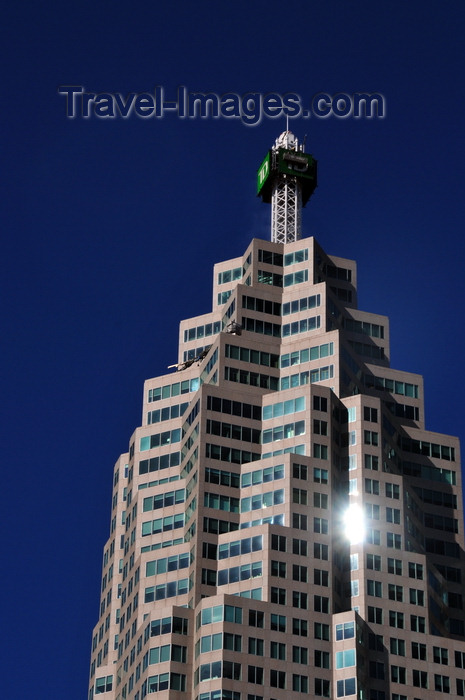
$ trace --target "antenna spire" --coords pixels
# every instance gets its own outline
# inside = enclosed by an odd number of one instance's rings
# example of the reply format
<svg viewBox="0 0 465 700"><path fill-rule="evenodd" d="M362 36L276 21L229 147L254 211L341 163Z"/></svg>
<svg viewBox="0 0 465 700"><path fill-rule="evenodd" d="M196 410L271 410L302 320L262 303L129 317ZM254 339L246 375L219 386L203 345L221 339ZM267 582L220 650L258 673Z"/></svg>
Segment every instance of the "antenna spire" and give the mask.
<svg viewBox="0 0 465 700"><path fill-rule="evenodd" d="M257 178L257 194L262 197L263 201L272 205L271 220L271 242L290 243L301 238L302 207L306 204L317 185L317 163L310 154L304 153L304 146L299 144L298 140L288 128L277 139L260 166Z"/></svg>

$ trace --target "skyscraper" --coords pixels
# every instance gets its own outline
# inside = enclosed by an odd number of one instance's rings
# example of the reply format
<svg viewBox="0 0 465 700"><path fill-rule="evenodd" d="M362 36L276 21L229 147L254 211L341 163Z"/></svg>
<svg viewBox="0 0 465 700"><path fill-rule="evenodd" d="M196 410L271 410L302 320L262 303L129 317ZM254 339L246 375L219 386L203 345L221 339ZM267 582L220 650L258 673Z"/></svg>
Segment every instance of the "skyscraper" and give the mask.
<svg viewBox="0 0 465 700"><path fill-rule="evenodd" d="M425 430L422 376L390 368L389 319L357 308L356 262L326 254L314 238L301 238L301 209L316 188L317 164L290 132L283 132L258 170L258 193L272 209L271 241L253 239L244 254L214 266L212 312L180 322L178 363L167 374L145 381L142 421L114 468L110 536L104 548L99 620L93 632L89 700L100 694L109 700L141 700L149 694L188 700L282 700L286 698L355 697L368 700L426 700L447 695L465 696L464 536L459 444L456 438Z"/></svg>

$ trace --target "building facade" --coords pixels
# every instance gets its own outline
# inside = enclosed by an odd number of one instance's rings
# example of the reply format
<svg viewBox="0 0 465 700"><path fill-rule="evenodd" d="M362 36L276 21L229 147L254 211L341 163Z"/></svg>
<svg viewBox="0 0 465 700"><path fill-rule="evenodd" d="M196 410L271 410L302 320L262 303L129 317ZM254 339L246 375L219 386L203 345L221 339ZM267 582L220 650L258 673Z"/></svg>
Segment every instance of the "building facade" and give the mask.
<svg viewBox="0 0 465 700"><path fill-rule="evenodd" d="M141 424L114 468L110 536L104 548L99 620L93 632L88 700L141 700L149 695L178 700L270 700L353 697L369 700L412 700L465 695L464 535L459 440L425 430L422 376L390 368L388 318L358 309L356 262L326 254L314 238L295 238L286 243L254 239L242 256L214 265L212 312L180 322L178 363L168 374L145 381Z"/></svg>

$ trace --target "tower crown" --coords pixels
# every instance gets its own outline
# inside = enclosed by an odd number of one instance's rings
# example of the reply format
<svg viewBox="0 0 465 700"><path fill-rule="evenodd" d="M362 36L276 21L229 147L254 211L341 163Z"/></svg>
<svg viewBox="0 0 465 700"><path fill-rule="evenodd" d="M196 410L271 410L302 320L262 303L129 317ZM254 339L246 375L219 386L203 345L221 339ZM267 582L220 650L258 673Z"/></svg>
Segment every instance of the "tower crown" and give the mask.
<svg viewBox="0 0 465 700"><path fill-rule="evenodd" d="M289 243L301 238L301 210L313 193L317 185L317 163L313 156L304 152L304 148L291 131L286 130L277 138L274 145L267 153L258 171L257 178L257 193L265 203L272 203L271 230L271 241L281 243Z"/></svg>

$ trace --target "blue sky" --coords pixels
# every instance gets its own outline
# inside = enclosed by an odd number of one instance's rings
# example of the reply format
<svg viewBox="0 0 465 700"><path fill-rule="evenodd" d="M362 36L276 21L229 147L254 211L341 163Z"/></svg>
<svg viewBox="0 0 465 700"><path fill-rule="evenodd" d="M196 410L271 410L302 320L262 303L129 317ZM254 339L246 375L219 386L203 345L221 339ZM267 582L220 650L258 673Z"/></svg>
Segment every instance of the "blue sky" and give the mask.
<svg viewBox="0 0 465 700"><path fill-rule="evenodd" d="M327 252L358 260L360 308L391 317L392 366L425 375L427 428L464 436L461 406L465 388L461 351L465 338L461 309L464 298L464 64L465 6L462 1L300 1L172 2L43 2L10 3L4 11L2 47L4 58L1 157L4 174L2 205L2 360L4 506L2 603L3 685L7 698L86 698L91 629L97 618L102 547L108 535L112 467L140 420L143 380L164 372L176 360L178 321L210 310L212 263L242 254L252 236L268 238L269 209L255 197L255 173L269 146L284 128L284 119L266 119L252 128L237 120L139 119L67 119L58 85L81 85L91 92L146 92L161 84L172 95L179 84L203 92L295 92L308 101L315 93L381 92L387 100L385 120L324 119L296 120L290 126L319 161L319 186L304 213L304 233L315 236Z"/></svg>

